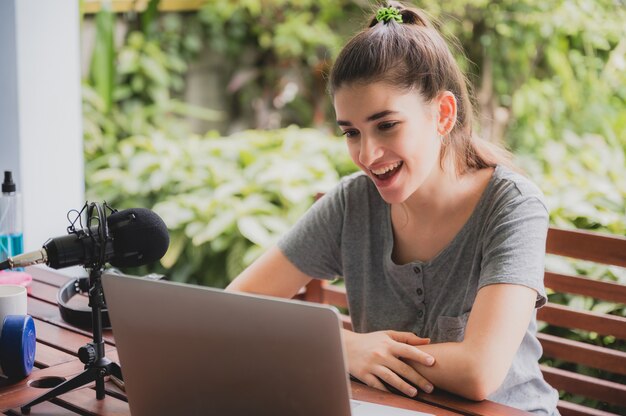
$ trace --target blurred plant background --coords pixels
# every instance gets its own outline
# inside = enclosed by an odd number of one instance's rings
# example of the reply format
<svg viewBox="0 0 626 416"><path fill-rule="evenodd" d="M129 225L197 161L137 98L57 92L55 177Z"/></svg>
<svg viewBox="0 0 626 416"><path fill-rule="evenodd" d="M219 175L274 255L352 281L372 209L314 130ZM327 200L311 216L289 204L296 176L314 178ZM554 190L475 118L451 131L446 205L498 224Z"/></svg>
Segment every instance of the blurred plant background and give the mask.
<svg viewBox="0 0 626 416"><path fill-rule="evenodd" d="M342 44L367 21L373 3L363 0L208 0L184 12L159 12L159 1L151 0L145 10L114 13L103 3L100 11L83 15L83 31L90 26L95 33L90 46L83 85L86 187L89 200L107 200L113 207L152 207L167 222L172 238L170 249L159 265L132 272L161 271L176 280L223 287L277 238L310 206L315 193L327 191L342 176L354 171L334 124L333 111L325 91L325 75ZM503 142L515 155L519 164L546 193L553 225L626 235L626 6L622 0L447 0L421 0L413 3L425 9L458 49L458 61L467 73L475 95L480 135L490 140ZM626 284L626 271L620 268L601 268L549 258L546 267ZM551 300L577 307L626 316L626 306L575 296L551 294ZM626 351L625 343L582 331L569 331L569 337Z"/></svg>

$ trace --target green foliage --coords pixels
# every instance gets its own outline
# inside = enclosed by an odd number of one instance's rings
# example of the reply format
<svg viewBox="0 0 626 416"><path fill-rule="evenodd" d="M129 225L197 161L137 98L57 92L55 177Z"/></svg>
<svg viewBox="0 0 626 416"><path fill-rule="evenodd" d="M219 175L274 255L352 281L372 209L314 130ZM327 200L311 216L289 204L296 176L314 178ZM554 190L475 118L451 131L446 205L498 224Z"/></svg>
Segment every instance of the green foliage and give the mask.
<svg viewBox="0 0 626 416"><path fill-rule="evenodd" d="M115 207L150 206L163 218L171 233L171 247L161 262L169 276L177 280L223 287L292 225L311 204L315 193L328 191L338 180L340 174L345 174L354 169L344 151L342 141L315 130L291 127L273 131L245 131L229 137L204 137L172 138L156 133L150 136L133 136L121 141L116 153L103 155L86 166L89 174L89 194L108 201Z"/></svg>
<svg viewBox="0 0 626 416"><path fill-rule="evenodd" d="M295 2L283 0L246 0L231 2L213 0L207 2L198 15L204 27L209 48L223 58L224 71L232 71L228 86L232 121L247 117L247 125L253 128L275 128L292 124L318 126L324 123L329 110L329 105L325 90L325 74L331 61L335 57L347 34L352 32L355 27L354 16L360 16L361 11L352 0L304 0Z"/></svg>
<svg viewBox="0 0 626 416"><path fill-rule="evenodd" d="M112 95L115 75L114 69L115 57L114 43L113 36L115 15L108 9L107 5L103 6L102 10L96 17L96 28L98 35L95 42L94 51L91 65L90 78L92 84L98 93L102 103L102 109L106 112L110 111L113 99Z"/></svg>
<svg viewBox="0 0 626 416"><path fill-rule="evenodd" d="M182 92L189 61L199 52L201 45L199 24L191 22L187 23L181 15L169 14L158 20L141 19L147 33L137 30L129 31L125 42L118 52L114 51L111 44L105 55L98 58L100 52L97 41L91 70L97 72L99 67L112 68L108 74L114 82L103 84L93 80L83 83L83 123L85 143L85 159L89 162L105 154L116 152L119 141L132 135L141 134L147 135L159 131L183 137L188 134L188 117L212 121L222 116L217 112L183 103L175 95ZM110 13L105 10L96 15L98 39L102 36L108 39L115 23L110 17ZM101 63L105 56L108 61Z"/></svg>
<svg viewBox="0 0 626 416"><path fill-rule="evenodd" d="M550 140L533 155L519 155L518 159L530 175L542 187L550 212L551 223L562 228L577 228L626 235L626 159L623 152L608 144L601 136L590 134L579 136L567 130L558 141Z"/></svg>
<svg viewBox="0 0 626 416"><path fill-rule="evenodd" d="M535 0L489 2L484 0L453 0L445 2L425 0L417 2L442 22L442 30L458 38L472 65L462 59L461 64L472 74L481 112L496 123L500 120L505 133L501 136L487 134L494 140L505 139L507 144L518 152L534 153L538 147L552 140L558 140L569 130L581 135L592 133L602 135L611 145L626 147L626 49L626 9L622 3L611 0L533 1Z"/></svg>

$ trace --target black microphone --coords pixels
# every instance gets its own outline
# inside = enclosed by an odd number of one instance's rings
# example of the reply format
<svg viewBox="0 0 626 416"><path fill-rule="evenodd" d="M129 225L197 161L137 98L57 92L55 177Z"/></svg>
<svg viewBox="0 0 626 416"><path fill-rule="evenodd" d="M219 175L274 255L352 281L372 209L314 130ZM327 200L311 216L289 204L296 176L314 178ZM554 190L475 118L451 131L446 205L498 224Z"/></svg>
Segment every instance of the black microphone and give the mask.
<svg viewBox="0 0 626 416"><path fill-rule="evenodd" d="M49 239L40 250L11 257L0 263L0 270L21 267L43 263L55 269L63 268L77 265L89 265L98 262L104 252L104 261L116 267L135 267L150 263L160 259L168 249L169 243L169 235L166 225L158 215L149 209L141 208L132 208L112 213L107 219L108 230L111 238L104 242L104 250L96 226L63 236Z"/></svg>

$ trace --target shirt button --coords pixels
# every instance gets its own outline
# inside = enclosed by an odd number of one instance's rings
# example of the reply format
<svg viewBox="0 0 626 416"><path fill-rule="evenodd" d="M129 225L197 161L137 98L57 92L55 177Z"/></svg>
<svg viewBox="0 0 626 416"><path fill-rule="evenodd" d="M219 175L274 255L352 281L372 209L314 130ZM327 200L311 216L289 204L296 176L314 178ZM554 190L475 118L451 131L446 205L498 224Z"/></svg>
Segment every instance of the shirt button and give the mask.
<svg viewBox="0 0 626 416"><path fill-rule="evenodd" d="M422 318L424 313L422 310L418 310L417 313L418 318Z"/></svg>
<svg viewBox="0 0 626 416"><path fill-rule="evenodd" d="M420 297L423 293L423 290L420 288L419 287L416 291L416 292Z"/></svg>
<svg viewBox="0 0 626 416"><path fill-rule="evenodd" d="M413 271L417 274L421 273L421 269L417 266L416 265L413 269Z"/></svg>

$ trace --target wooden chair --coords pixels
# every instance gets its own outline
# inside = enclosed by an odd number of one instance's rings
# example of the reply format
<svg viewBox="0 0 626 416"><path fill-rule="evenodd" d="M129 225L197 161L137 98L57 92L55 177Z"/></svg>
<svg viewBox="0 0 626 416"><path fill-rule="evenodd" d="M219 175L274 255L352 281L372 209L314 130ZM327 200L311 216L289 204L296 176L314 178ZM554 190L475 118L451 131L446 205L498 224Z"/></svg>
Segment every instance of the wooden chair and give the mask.
<svg viewBox="0 0 626 416"><path fill-rule="evenodd" d="M626 267L626 238L581 231L569 231L550 227L548 234L546 253L555 255L622 267ZM626 377L626 352L572 340L545 333L539 333L538 338L543 347L545 357L601 370ZM565 306L549 302L538 311L538 320L543 321L554 327L592 331L601 335L611 335L620 340L626 340L626 318L608 314L578 310ZM626 408L626 384L611 381L562 369L541 365L541 369L546 380L556 389ZM626 304L626 285L610 282L593 280L585 277L545 272L545 286L558 293L567 293L587 296L620 304ZM308 301L328 304L343 308L348 308L345 288L332 285L325 281L315 280L308 284L305 290L299 297ZM558 407L563 416L606 416L614 414L566 401L560 399ZM343 326L348 329L352 328L349 316L345 315L343 319Z"/></svg>

